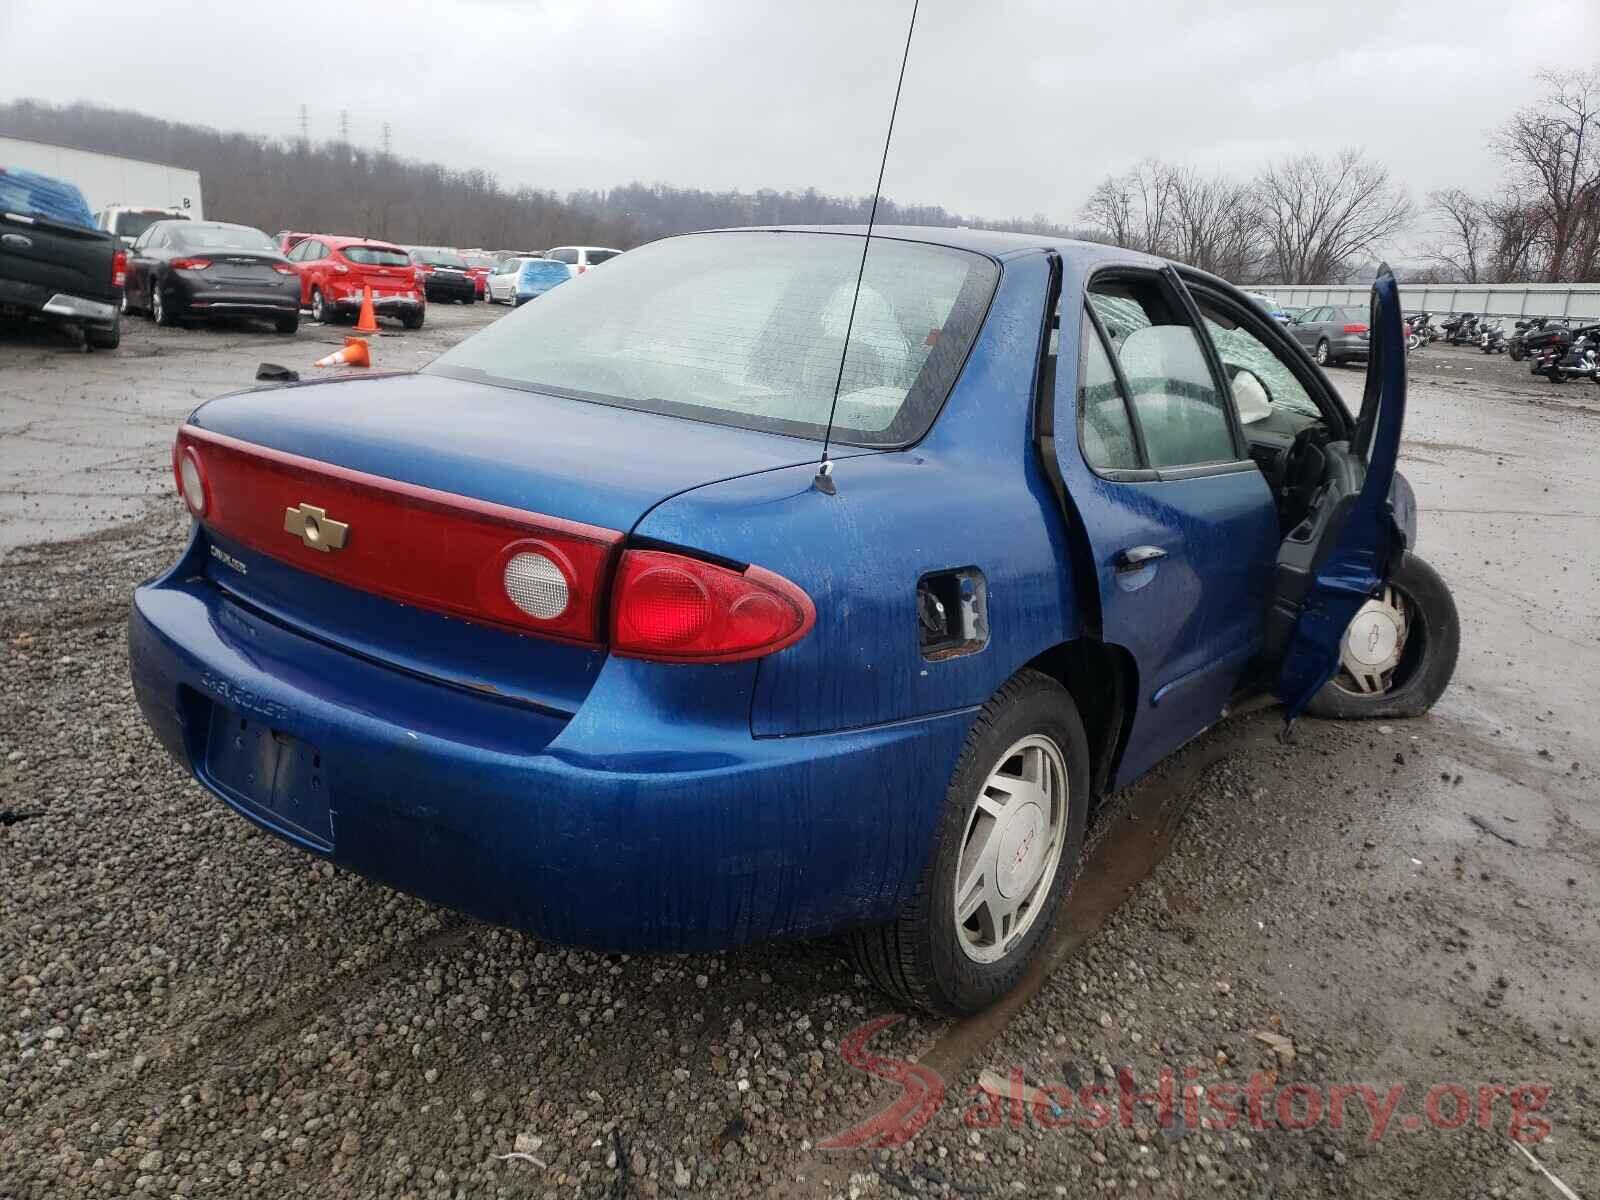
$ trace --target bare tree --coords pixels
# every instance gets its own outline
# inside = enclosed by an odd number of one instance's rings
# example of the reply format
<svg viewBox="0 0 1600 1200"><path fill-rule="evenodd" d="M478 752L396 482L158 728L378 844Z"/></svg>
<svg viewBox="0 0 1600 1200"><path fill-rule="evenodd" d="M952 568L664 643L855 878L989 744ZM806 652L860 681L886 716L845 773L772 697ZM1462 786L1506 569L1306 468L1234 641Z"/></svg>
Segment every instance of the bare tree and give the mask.
<svg viewBox="0 0 1600 1200"><path fill-rule="evenodd" d="M1134 198L1127 176L1113 176L1102 180L1091 193L1081 210L1080 216L1100 238L1114 245L1136 249Z"/></svg>
<svg viewBox="0 0 1600 1200"><path fill-rule="evenodd" d="M1451 278L1470 283L1482 282L1486 256L1494 236L1485 202L1461 188L1450 188L1429 193L1430 207L1440 218L1444 240L1429 246L1425 252L1430 261L1449 272Z"/></svg>
<svg viewBox="0 0 1600 1200"><path fill-rule="evenodd" d="M1221 175L1204 175L1191 168L1177 168L1170 172L1172 198L1175 211L1172 257L1235 282L1253 282L1259 276L1266 249L1265 230L1253 187Z"/></svg>
<svg viewBox="0 0 1600 1200"><path fill-rule="evenodd" d="M1330 160L1307 154L1269 165L1257 179L1256 189L1272 250L1276 274L1281 282L1312 283L1336 282L1355 255L1372 253L1407 224L1412 209L1403 189L1391 182L1387 169L1364 158L1358 150L1346 149Z"/></svg>
<svg viewBox="0 0 1600 1200"><path fill-rule="evenodd" d="M1589 277L1596 267L1593 248L1600 236L1593 226L1600 203L1600 68L1583 72L1544 72L1539 75L1547 90L1539 102L1519 110L1496 134L1493 143L1510 164L1514 182L1542 212L1548 227L1549 251L1544 277L1551 282Z"/></svg>

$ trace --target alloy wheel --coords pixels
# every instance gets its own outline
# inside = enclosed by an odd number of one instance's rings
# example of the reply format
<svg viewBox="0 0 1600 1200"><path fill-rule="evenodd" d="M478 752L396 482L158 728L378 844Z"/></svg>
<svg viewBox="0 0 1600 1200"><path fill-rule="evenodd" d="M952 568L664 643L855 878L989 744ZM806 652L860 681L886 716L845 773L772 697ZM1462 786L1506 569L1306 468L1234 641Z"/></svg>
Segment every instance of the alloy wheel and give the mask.
<svg viewBox="0 0 1600 1200"><path fill-rule="evenodd" d="M1062 855L1069 802L1068 774L1062 751L1053 739L1036 733L1020 739L1004 753L983 784L967 820L956 870L954 910L957 940L967 957L978 962L997 962L1027 931L1043 911Z"/></svg>
<svg viewBox="0 0 1600 1200"><path fill-rule="evenodd" d="M164 303L160 288L152 283L150 301L150 311L152 320L159 325L164 324Z"/></svg>

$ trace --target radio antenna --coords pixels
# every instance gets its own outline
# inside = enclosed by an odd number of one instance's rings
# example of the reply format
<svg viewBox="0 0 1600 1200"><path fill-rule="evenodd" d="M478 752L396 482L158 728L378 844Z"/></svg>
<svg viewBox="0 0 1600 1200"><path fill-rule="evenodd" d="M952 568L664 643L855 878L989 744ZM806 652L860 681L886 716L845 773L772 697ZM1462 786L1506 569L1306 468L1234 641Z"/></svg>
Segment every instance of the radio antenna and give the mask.
<svg viewBox="0 0 1600 1200"><path fill-rule="evenodd" d="M834 422L853 326L878 206L881 196L883 180L920 0L913 0L903 55L892 106L865 236L840 359L818 471L813 482L816 489L828 495L836 495L837 487L832 477L832 463L829 457L832 426Z"/></svg>

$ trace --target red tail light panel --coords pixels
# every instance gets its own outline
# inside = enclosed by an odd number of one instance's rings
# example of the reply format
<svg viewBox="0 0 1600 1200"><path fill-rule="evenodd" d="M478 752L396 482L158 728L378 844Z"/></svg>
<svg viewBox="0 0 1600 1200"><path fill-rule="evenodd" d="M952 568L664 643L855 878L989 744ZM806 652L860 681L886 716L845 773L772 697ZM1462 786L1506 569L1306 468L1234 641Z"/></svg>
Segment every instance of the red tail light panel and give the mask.
<svg viewBox="0 0 1600 1200"><path fill-rule="evenodd" d="M679 663L727 663L763 657L800 641L815 624L815 608L809 597L793 583L765 569L751 565L741 571L666 551L631 549L622 554L612 602L612 651L624 656Z"/></svg>
<svg viewBox="0 0 1600 1200"><path fill-rule="evenodd" d="M178 434L175 464L192 451L203 469L206 526L257 551L321 577L405 603L489 625L592 645L603 643L606 592L623 533L393 480L271 449L187 425ZM508 559L531 542L565 574L569 600L560 615L543 620L523 612L507 598L503 573Z"/></svg>

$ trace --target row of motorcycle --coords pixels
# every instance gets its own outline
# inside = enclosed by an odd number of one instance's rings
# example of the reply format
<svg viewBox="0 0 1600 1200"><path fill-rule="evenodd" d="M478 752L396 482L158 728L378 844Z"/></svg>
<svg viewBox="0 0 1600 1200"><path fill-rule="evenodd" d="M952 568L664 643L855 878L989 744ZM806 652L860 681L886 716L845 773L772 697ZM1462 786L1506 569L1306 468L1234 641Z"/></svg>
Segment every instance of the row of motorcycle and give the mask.
<svg viewBox="0 0 1600 1200"><path fill-rule="evenodd" d="M1501 320L1470 313L1451 314L1437 321L1430 312L1408 313L1408 349L1415 350L1435 340L1458 346L1476 346L1485 354L1506 353L1514 361L1530 360L1530 372L1557 383L1586 378L1600 385L1600 323L1576 323L1569 319L1538 317L1515 321L1513 335L1506 337Z"/></svg>

